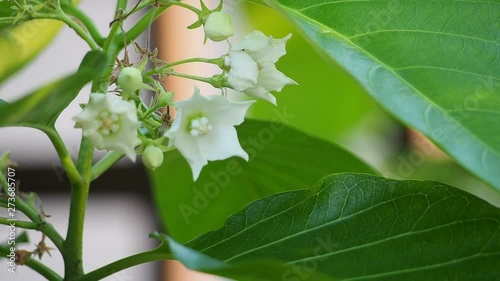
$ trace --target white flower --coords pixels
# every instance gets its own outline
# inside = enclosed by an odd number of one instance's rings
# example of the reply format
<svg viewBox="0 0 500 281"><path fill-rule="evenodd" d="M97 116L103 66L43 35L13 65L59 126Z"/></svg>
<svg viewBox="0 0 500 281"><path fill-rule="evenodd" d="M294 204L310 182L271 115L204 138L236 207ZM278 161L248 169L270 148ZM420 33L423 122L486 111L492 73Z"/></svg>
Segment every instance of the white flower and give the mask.
<svg viewBox="0 0 500 281"><path fill-rule="evenodd" d="M137 129L139 124L135 104L131 101L124 101L119 96L95 93L91 95L89 104L83 110L79 115L73 118L76 123L75 127L82 128L84 134L97 149L104 150L114 151L125 154L134 162L136 157L135 146L142 144L137 135Z"/></svg>
<svg viewBox="0 0 500 281"><path fill-rule="evenodd" d="M231 16L223 12L217 11L209 14L203 26L206 37L213 41L217 42L225 40L233 35L233 27L232 20Z"/></svg>
<svg viewBox="0 0 500 281"><path fill-rule="evenodd" d="M281 39L275 39L265 36L261 31L254 31L248 35L238 44L232 47L225 62L227 68L229 68L228 79L228 83L236 90L255 97L264 99L276 105L276 98L268 92L273 91L279 92L287 85L297 84L294 80L290 79L277 69L274 64L286 53L286 42L291 38L291 34Z"/></svg>
<svg viewBox="0 0 500 281"><path fill-rule="evenodd" d="M198 178L202 168L210 161L226 159L233 156L238 156L248 161L248 155L242 148L237 137L237 133L234 126L242 123L247 110L254 101L238 102L231 102L221 96L212 96L204 97L200 95L197 89L193 96L188 100L177 103L178 114L171 127L164 135L170 139L169 146L175 146L189 163L193 173L194 181Z"/></svg>

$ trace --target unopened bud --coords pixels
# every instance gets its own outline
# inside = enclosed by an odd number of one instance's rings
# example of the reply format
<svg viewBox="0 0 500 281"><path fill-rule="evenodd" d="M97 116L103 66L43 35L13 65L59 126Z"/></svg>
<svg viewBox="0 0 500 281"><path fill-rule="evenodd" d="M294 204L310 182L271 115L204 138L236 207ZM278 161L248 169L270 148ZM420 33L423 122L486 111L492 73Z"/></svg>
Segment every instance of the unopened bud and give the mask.
<svg viewBox="0 0 500 281"><path fill-rule="evenodd" d="M143 85L143 80L142 75L140 70L134 67L126 67L121 70L116 83L123 91L127 93L131 93L135 92L140 89Z"/></svg>
<svg viewBox="0 0 500 281"><path fill-rule="evenodd" d="M233 26L231 16L223 12L217 11L216 12L210 13L204 23L204 29L206 37L216 42L222 41L233 35Z"/></svg>
<svg viewBox="0 0 500 281"><path fill-rule="evenodd" d="M145 166L150 169L154 170L162 164L164 159L163 153L161 149L154 145L151 145L147 146L142 155L142 160Z"/></svg>

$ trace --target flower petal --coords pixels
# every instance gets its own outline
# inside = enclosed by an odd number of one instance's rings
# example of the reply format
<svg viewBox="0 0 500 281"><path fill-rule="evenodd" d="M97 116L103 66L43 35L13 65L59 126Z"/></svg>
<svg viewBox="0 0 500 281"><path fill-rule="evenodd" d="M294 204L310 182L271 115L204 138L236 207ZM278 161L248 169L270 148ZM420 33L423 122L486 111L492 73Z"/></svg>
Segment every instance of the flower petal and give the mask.
<svg viewBox="0 0 500 281"><path fill-rule="evenodd" d="M277 101L275 97L271 94L264 88L261 86L257 86L259 87L252 88L245 91L243 92L246 94L250 96L258 98L263 99L273 104L273 105L277 105Z"/></svg>
<svg viewBox="0 0 500 281"><path fill-rule="evenodd" d="M262 69L259 72L258 80L258 84L264 88L268 91L276 91L280 92L286 85L298 85L295 81L285 75L276 68L274 64L270 63L265 63L267 64L262 65Z"/></svg>
<svg viewBox="0 0 500 281"><path fill-rule="evenodd" d="M88 138L91 143L99 150L106 150L119 152L124 154L134 162L136 157L135 147L142 143L137 136L137 129L140 124L138 120L135 104L131 101L123 101L119 96L96 93L92 93L90 99L90 101L80 114L72 119L77 122L75 127L82 128L84 136ZM111 133L105 126L111 126L108 122L112 122L112 126L118 127ZM105 121L103 114L106 116L116 116L114 120L109 119ZM107 130L109 132L103 135L103 130Z"/></svg>
<svg viewBox="0 0 500 281"><path fill-rule="evenodd" d="M248 109L255 101L230 102L225 98L221 96L209 96L210 102L213 109L209 112L207 112L207 116L211 122L216 124L220 123L232 126L238 125L243 123L246 113Z"/></svg>
<svg viewBox="0 0 500 281"><path fill-rule="evenodd" d="M211 132L205 136L202 137L204 140L199 142L200 147L200 151L202 151L204 157L209 161L222 160L229 158L233 156L237 156L242 158L248 161L248 154L244 151L239 142L236 129L232 126L221 125L217 125L213 127Z"/></svg>
<svg viewBox="0 0 500 281"><path fill-rule="evenodd" d="M256 62L246 53L242 51L229 51L230 66L230 70L228 74L228 82L235 90L240 91L253 87L257 84L258 72L258 66Z"/></svg>
<svg viewBox="0 0 500 281"><path fill-rule="evenodd" d="M164 135L170 139L170 145L176 147L188 162L193 172L193 179L197 179L203 166L205 166L209 161L226 159L232 156L238 156L248 160L248 154L241 148L234 125L242 123L246 112L253 101L239 102L234 103L221 96L213 96L205 97L200 95L197 90L190 99L175 104L178 109L177 115L171 127Z"/></svg>
<svg viewBox="0 0 500 281"><path fill-rule="evenodd" d="M271 37L266 37L262 32L258 31L254 31L248 35L238 44L233 47L232 50L239 51L243 50L251 56L256 62L260 64L267 63L276 63L282 56L286 54L286 42L291 38L292 34L288 34L286 37L279 39L275 39Z"/></svg>

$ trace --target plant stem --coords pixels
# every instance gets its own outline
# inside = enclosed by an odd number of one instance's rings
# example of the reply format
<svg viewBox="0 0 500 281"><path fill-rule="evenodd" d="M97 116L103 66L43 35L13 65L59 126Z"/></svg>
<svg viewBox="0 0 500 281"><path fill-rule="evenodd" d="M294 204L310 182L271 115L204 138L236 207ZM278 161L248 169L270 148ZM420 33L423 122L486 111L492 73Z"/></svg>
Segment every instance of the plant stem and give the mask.
<svg viewBox="0 0 500 281"><path fill-rule="evenodd" d="M214 79L209 78L196 76L182 73L174 72L172 72L168 74L170 75L185 78L198 81L204 82L209 84L214 85L213 81L212 80Z"/></svg>
<svg viewBox="0 0 500 281"><path fill-rule="evenodd" d="M174 62L166 64L169 66L167 67L171 67L187 63L199 62L206 63L214 64L219 65L220 58L213 59L203 58L189 58L191 59L187 59Z"/></svg>
<svg viewBox="0 0 500 281"><path fill-rule="evenodd" d="M105 40L103 48L105 52L109 54L116 55L114 52L118 53L121 49L122 48L118 47L115 41L119 38L121 43L122 40L122 36L117 36L117 35L120 30L121 23L121 19L117 20L115 19L111 26L111 29L106 40ZM121 11L125 10L127 5L127 0L118 0L117 3L116 7L115 16L118 16L118 12Z"/></svg>
<svg viewBox="0 0 500 281"><path fill-rule="evenodd" d="M166 7L161 7L152 9L147 12L130 30L126 32L126 44L130 44L132 42L138 37L150 26L152 22L158 18L169 6L164 6ZM125 42L117 42L118 46L123 47L124 43Z"/></svg>
<svg viewBox="0 0 500 281"><path fill-rule="evenodd" d="M99 45L95 42L91 35L72 19L67 15L64 12L60 7L54 14L37 14L33 17L43 19L52 19L61 21L65 23L71 28L85 41L86 41L89 46L92 50L95 50L100 49Z"/></svg>
<svg viewBox="0 0 500 281"><path fill-rule="evenodd" d="M49 281L63 281L63 278L58 274L40 262L34 259L35 258L31 258L24 264L29 267L44 277Z"/></svg>
<svg viewBox="0 0 500 281"><path fill-rule="evenodd" d="M112 166L122 158L123 158L124 154L119 153L115 152L110 152L95 164L92 168L92 180L96 179L104 173Z"/></svg>
<svg viewBox="0 0 500 281"><path fill-rule="evenodd" d="M33 208L18 197L17 198L16 203L16 207L23 213L32 221L37 224L37 229L46 235L54 244L58 249L62 253L64 244L64 239L57 231L53 226L53 225L45 221L44 216L37 211L33 209Z"/></svg>
<svg viewBox="0 0 500 281"><path fill-rule="evenodd" d="M72 3L65 2L61 2L61 8L69 14L73 16L79 20L86 28L94 40L98 45L102 46L104 40L93 20L88 17L84 12L75 5Z"/></svg>
<svg viewBox="0 0 500 281"><path fill-rule="evenodd" d="M26 229L31 229L36 230L38 229L38 225L36 223L25 221L15 220L11 220L6 218L0 217L0 224L5 225L9 225L13 223L15 223L15 226L18 227Z"/></svg>
<svg viewBox="0 0 500 281"><path fill-rule="evenodd" d="M75 165L64 143L59 134L56 130L50 129L52 130L44 130L44 131L51 141L58 154L65 171L72 184L76 184L82 181L82 178Z"/></svg>
<svg viewBox="0 0 500 281"><path fill-rule="evenodd" d="M92 161L94 152L94 148L87 138L83 137L82 137L79 154L77 162L77 168L83 180L88 182L91 177L91 173Z"/></svg>
<svg viewBox="0 0 500 281"><path fill-rule="evenodd" d="M162 245L156 249L130 256L114 262L91 272L86 274L76 281L89 281L100 280L103 278L125 269L138 265L149 262L163 260L172 259L171 254L166 251Z"/></svg>
<svg viewBox="0 0 500 281"><path fill-rule="evenodd" d="M33 223L35 227L31 228L31 222L27 222L26 226L30 226L29 228L22 225L18 225L22 228L35 229L43 233L52 241L59 251L63 252L64 239L50 223L46 222L41 214L36 210L26 203L20 198L16 196L16 208L21 212L27 216ZM7 208L8 198L3 196L0 200L0 206ZM24 222L16 221L16 226L19 223L24 224Z"/></svg>
<svg viewBox="0 0 500 281"><path fill-rule="evenodd" d="M191 59L187 59L165 64L157 68L154 68L144 73L144 76L149 76L159 74L163 74L166 69L176 66L189 63L195 63L197 62L202 63L206 63L218 65L220 66L222 62L223 63L221 58L210 59L206 58L189 58ZM166 73L164 74L168 74L170 73Z"/></svg>
<svg viewBox="0 0 500 281"><path fill-rule="evenodd" d="M35 258L31 258L24 264L35 271L50 281L63 281L63 278L55 272L40 262L34 259ZM0 255L3 257L7 256L10 252L10 251L11 250L4 246L0 246Z"/></svg>
<svg viewBox="0 0 500 281"><path fill-rule="evenodd" d="M82 251L83 247L83 233L85 214L89 190L89 185L88 180L84 183L72 186L72 191L68 230L63 252L65 267L65 276L67 280L74 280L83 275Z"/></svg>
<svg viewBox="0 0 500 281"><path fill-rule="evenodd" d="M85 30L68 16L63 12L61 12L60 15L62 20L71 28L83 39L85 40L92 50L96 50L100 49L100 47L92 37L91 37L89 33L85 32Z"/></svg>

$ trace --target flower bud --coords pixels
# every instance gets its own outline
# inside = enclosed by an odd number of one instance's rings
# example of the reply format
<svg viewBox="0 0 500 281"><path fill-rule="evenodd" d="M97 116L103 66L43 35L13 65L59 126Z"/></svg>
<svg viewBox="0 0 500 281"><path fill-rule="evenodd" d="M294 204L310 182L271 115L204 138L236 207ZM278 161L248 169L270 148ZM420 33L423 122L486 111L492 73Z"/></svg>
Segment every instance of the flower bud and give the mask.
<svg viewBox="0 0 500 281"><path fill-rule="evenodd" d="M174 103L173 99L174 97L174 92L167 92L163 90L162 90L158 96L157 100L158 104L158 106L163 107L170 105Z"/></svg>
<svg viewBox="0 0 500 281"><path fill-rule="evenodd" d="M142 75L140 70L134 67L126 67L121 70L116 83L125 93L131 93L135 92L140 89L143 85L143 80Z"/></svg>
<svg viewBox="0 0 500 281"><path fill-rule="evenodd" d="M142 155L142 160L145 166L150 169L154 170L162 164L164 159L163 153L161 149L154 145L151 145L147 146Z"/></svg>
<svg viewBox="0 0 500 281"><path fill-rule="evenodd" d="M204 21L204 26L205 36L213 41L217 42L225 40L229 37L233 35L233 26L231 16L223 12L217 11L209 14L205 22Z"/></svg>

